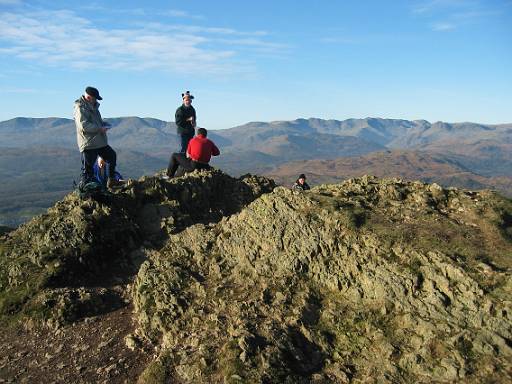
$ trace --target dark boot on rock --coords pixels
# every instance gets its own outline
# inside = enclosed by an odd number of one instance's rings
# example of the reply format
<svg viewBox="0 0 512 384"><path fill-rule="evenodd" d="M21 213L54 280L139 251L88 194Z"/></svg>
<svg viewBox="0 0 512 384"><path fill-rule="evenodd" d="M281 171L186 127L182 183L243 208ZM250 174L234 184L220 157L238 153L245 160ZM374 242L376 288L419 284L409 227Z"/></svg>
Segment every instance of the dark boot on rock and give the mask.
<svg viewBox="0 0 512 384"><path fill-rule="evenodd" d="M109 178L107 182L107 187L110 189L122 187L124 184L124 182L117 180L113 178Z"/></svg>

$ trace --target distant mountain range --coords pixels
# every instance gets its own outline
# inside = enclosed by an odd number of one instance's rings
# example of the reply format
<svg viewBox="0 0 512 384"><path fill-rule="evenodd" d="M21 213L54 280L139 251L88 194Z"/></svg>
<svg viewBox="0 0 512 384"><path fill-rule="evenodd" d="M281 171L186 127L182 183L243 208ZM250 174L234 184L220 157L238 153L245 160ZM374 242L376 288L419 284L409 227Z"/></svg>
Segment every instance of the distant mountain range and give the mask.
<svg viewBox="0 0 512 384"><path fill-rule="evenodd" d="M512 124L490 125L471 123L452 123L371 118L342 120L325 120L313 118L289 121L253 122L223 130L210 131L209 136L221 148L221 156L213 160L212 164L235 176L248 172L272 175L286 184L292 183L298 171L310 173L314 181L335 180L364 172L385 176L406 175L449 185L499 188L504 193L509 193L508 178L512 176ZM72 181L79 176L80 163L73 120L61 118L16 118L0 123L0 176L9 182L0 186L0 224L15 225L42 211L72 189ZM139 177L144 174L150 174L165 167L171 153L179 147L174 123L151 118L122 117L107 119L113 127L109 135L109 143L118 153L120 172L127 177ZM334 160L329 163L319 161L301 162L305 160L328 160ZM360 166L366 160L373 166ZM386 155L388 150L393 151L392 155Z"/></svg>
<svg viewBox="0 0 512 384"><path fill-rule="evenodd" d="M436 182L442 185L476 190L483 189L494 189L508 196L512 196L512 178L504 176L488 177L476 174L448 156L419 151L390 150L382 152L377 152L358 157L346 157L330 160L313 160L289 162L277 167L267 174L281 184L290 184L302 173L307 173L308 181L313 184L332 183L337 183L343 180L368 174L383 178L396 177L411 181L420 180L429 183Z"/></svg>
<svg viewBox="0 0 512 384"><path fill-rule="evenodd" d="M327 150L320 156L307 156L311 149L305 144L299 149L305 152L302 159L323 159L362 155L384 149L417 150L450 155L462 165L476 172L489 176L502 175L512 177L512 124L490 125L471 123L448 123L440 122L432 123L422 120L410 121L406 120L369 118L363 119L350 119L342 121L313 119L299 119L292 121L280 121L268 123L256 122L217 132L220 135L232 141L232 145L237 147L256 148L261 152L268 153L268 148L275 147L275 142L288 137L316 137L315 142L310 142L311 146L317 148L319 137L336 141L344 137L350 137L354 140L350 148L358 147L360 154L340 148L333 150ZM281 162L288 161L290 154L283 149L280 154ZM298 151L294 147L294 155Z"/></svg>

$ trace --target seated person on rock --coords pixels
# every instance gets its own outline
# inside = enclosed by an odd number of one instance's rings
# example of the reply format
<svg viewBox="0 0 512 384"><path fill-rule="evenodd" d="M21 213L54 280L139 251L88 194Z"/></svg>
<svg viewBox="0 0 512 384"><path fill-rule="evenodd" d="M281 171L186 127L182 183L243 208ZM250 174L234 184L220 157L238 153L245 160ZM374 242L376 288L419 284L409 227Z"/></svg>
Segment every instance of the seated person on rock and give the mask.
<svg viewBox="0 0 512 384"><path fill-rule="evenodd" d="M306 178L305 174L300 174L298 178L295 182L292 187L292 190L304 191L310 189L310 187L306 182Z"/></svg>
<svg viewBox="0 0 512 384"><path fill-rule="evenodd" d="M106 186L109 178L110 178L110 168L108 163L102 157L98 156L97 160L94 164L93 169L94 175L97 181L102 185ZM119 182L124 181L122 175L118 172L114 170L114 174L112 178Z"/></svg>
<svg viewBox="0 0 512 384"><path fill-rule="evenodd" d="M186 154L184 153L173 153L170 159L165 178L171 178L176 176L180 176L185 173L193 171L197 169L210 169L209 162L212 156L218 156L220 152L216 145L211 140L207 139L207 131L204 127L197 130L197 135L191 139L188 145ZM179 166L181 173L175 174Z"/></svg>

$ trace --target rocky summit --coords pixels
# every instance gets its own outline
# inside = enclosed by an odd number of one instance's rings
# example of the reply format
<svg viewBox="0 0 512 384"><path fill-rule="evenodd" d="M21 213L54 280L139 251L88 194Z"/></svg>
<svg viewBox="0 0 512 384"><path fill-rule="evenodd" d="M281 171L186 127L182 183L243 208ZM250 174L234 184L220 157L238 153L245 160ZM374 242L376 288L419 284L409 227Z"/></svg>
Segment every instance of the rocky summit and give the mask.
<svg viewBox="0 0 512 384"><path fill-rule="evenodd" d="M512 203L494 192L445 189L437 185L366 176L300 193L276 186L271 180L251 175L235 179L219 171L203 171L168 181L150 176L134 181L102 202L80 199L72 193L43 215L0 238L1 315L10 330L21 324L35 333L45 328L69 333L87 323L100 324L102 316L128 306L135 325L121 336L123 347L111 350L151 350L134 370L123 369L130 358L117 365L68 370L62 373L54 371L53 382L225 383L351 383L510 382L512 378ZM0 359L0 377L17 381L30 379L36 368L19 369L10 357Z"/></svg>

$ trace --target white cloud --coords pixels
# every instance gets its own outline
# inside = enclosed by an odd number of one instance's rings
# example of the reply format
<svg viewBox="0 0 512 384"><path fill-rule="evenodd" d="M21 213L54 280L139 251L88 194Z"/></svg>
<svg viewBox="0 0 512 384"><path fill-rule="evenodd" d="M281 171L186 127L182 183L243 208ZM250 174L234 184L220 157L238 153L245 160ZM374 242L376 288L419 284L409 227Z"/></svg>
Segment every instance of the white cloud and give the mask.
<svg viewBox="0 0 512 384"><path fill-rule="evenodd" d="M469 11L464 11L453 13L452 17L457 20L462 21L469 21L500 15L501 12L496 10L467 10Z"/></svg>
<svg viewBox="0 0 512 384"><path fill-rule="evenodd" d="M413 13L422 14L428 13L432 13L441 10L463 8L472 8L479 5L479 0L427 0L425 1L421 1L414 4L412 9Z"/></svg>
<svg viewBox="0 0 512 384"><path fill-rule="evenodd" d="M173 17L177 18L198 19L203 19L205 18L201 15L192 14L186 11L174 9L170 9L170 10L160 13L161 15Z"/></svg>
<svg viewBox="0 0 512 384"><path fill-rule="evenodd" d="M244 72L253 67L249 62L247 68L241 68L237 58L241 52L259 54L264 51L271 53L284 50L284 45L263 41L266 31L245 32L227 28L217 28L198 26L172 25L157 23L140 24L130 29L108 29L100 27L83 17L78 16L72 11L43 11L20 14L3 12L0 16L0 55L8 53L19 58L49 65L70 67L78 69L93 68L101 68L131 70L140 70L155 69L182 73L192 72L197 74L214 73Z"/></svg>
<svg viewBox="0 0 512 384"><path fill-rule="evenodd" d="M464 25L478 22L484 18L499 15L500 11L497 9L489 9L488 5L479 0L425 0L415 3L411 11L421 18L430 19L430 28L434 31L447 31L456 29Z"/></svg>
<svg viewBox="0 0 512 384"><path fill-rule="evenodd" d="M218 35L239 36L243 36L264 37L270 34L266 31L253 31L249 32L245 31L238 31L230 28L210 27L205 27L196 25L174 24L166 24L158 22L151 22L147 23L138 23L138 27L153 30L163 33L164 32L174 32L178 31L184 34L205 34Z"/></svg>
<svg viewBox="0 0 512 384"><path fill-rule="evenodd" d="M149 8L117 8L107 7L98 3L86 3L88 4L81 5L78 9L100 12L103 14L120 14L136 16L146 16L150 17L163 16L178 18L201 20L204 19L204 16L199 14L192 14L186 11L176 9L162 10L156 10Z"/></svg>
<svg viewBox="0 0 512 384"><path fill-rule="evenodd" d="M456 27L455 25L447 22L439 22L438 23L434 23L431 27L433 31L447 31L455 29Z"/></svg>

